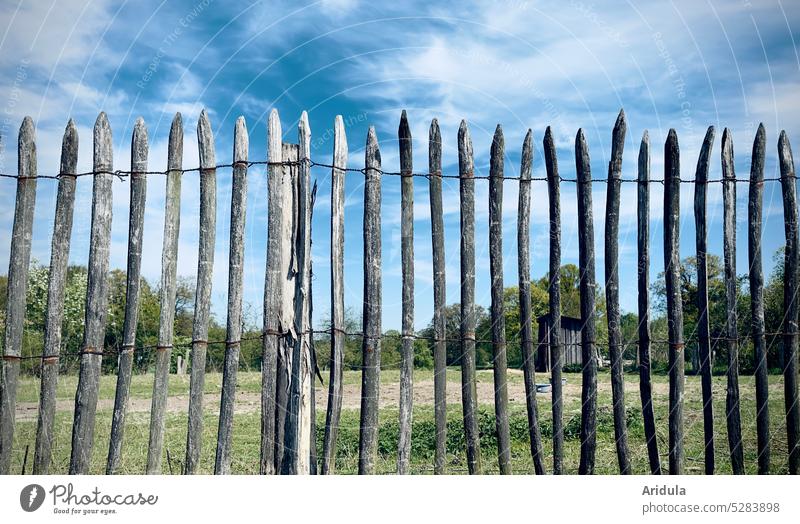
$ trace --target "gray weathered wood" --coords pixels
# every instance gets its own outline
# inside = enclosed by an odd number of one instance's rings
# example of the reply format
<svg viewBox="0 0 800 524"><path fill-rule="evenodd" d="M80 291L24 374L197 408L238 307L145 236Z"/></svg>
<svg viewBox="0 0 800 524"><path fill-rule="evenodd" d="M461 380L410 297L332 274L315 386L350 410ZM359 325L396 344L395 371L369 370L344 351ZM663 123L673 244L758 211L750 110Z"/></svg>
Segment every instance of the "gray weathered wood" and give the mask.
<svg viewBox="0 0 800 524"><path fill-rule="evenodd" d="M609 356L611 363L611 381L615 440L620 474L632 474L627 439L627 420L624 396L623 353L619 299L618 241L619 227L619 215L622 160L625 137L627 127L624 110L621 110L616 121L613 131L611 157L608 170L605 235L605 254L604 259L608 336Z"/></svg>
<svg viewBox="0 0 800 524"><path fill-rule="evenodd" d="M334 130L334 146L331 176L331 250L330 254L331 272L331 349L328 399L323 447L322 474L333 474L335 470L336 454L336 444L342 407L345 330L344 317L344 272L343 268L344 250L344 179L348 156L346 135L342 116L336 115Z"/></svg>
<svg viewBox="0 0 800 524"><path fill-rule="evenodd" d="M18 176L7 285L7 305L5 321L4 350L0 383L0 474L9 474L13 448L17 383L19 373L26 305L26 296L32 239L32 234L37 182L37 156L34 125L31 117L25 117L19 131L18 144Z"/></svg>
<svg viewBox="0 0 800 524"><path fill-rule="evenodd" d="M560 185L556 150L550 126L546 129L543 143L547 176L549 207L549 272L548 299L550 327L548 340L551 358L551 387L553 442L553 473L558 475L563 473L563 388L561 379L563 360L561 340L561 319L560 280L561 248Z"/></svg>
<svg viewBox="0 0 800 524"><path fill-rule="evenodd" d="M441 164L442 146L441 135L437 118L432 120L429 132L429 183L433 272L434 310L433 318L434 338L434 404L436 435L435 445L434 474L446 474L447 408L446 389L447 355L445 310L446 306L446 265L444 241L444 229L442 195L442 169Z"/></svg>
<svg viewBox="0 0 800 524"><path fill-rule="evenodd" d="M510 447L510 435L508 413L507 364L504 302L502 240L502 209L504 162L504 140L502 128L498 123L492 142L490 158L489 191L489 243L491 290L491 332L492 340L495 417L498 447L498 461L501 474L511 474Z"/></svg>
<svg viewBox="0 0 800 524"><path fill-rule="evenodd" d="M126 275L126 296L122 340L118 361L118 372L108 455L107 459L106 474L113 474L117 469L121 456L125 422L131 380L139 307L142 249L147 177L148 138L144 120L140 117L136 122L133 133L131 149L130 199L127 266Z"/></svg>
<svg viewBox="0 0 800 524"><path fill-rule="evenodd" d="M669 474L682 474L684 465L683 426L684 357L683 326L683 315L680 285L680 255L679 251L680 225L680 155L677 135L674 129L670 129L665 145L664 160L665 167L664 214L664 261L668 326L670 390L669 401Z"/></svg>
<svg viewBox="0 0 800 524"><path fill-rule="evenodd" d="M798 215L795 168L790 143L785 131L781 131L778 146L784 213L785 234L786 240L784 266L784 319L783 323L784 371L784 388L786 419L788 461L790 474L800 474L800 397L798 393L798 310L798 268L800 260L798 241Z"/></svg>
<svg viewBox="0 0 800 524"><path fill-rule="evenodd" d="M108 306L108 272L112 216L113 146L111 130L105 113L100 113L94 126L94 159L93 163L94 179L91 228L84 333L80 361L80 369L75 401L71 456L69 474L87 474L90 468L92 452L96 411Z"/></svg>
<svg viewBox="0 0 800 524"><path fill-rule="evenodd" d="M182 116L178 113L174 117L170 132L168 151L168 173L163 246L162 277L162 289L159 337L155 359L155 371L150 422L146 474L160 474L161 467L169 373L173 338L179 221L179 204L169 204L173 197L180 199L180 173L183 157L183 135ZM189 418L189 434L184 472L191 474L195 472L199 455L199 445L194 438L192 409L193 405L192 392L197 390L194 370L198 357L193 340L191 361L192 367L192 378L190 383ZM205 230L208 210L205 200L208 196L205 168L214 164L213 151L207 156L206 144L198 140L201 153L201 214L200 225L201 261L205 261L202 248L208 234ZM210 136L210 128L203 112L198 123L198 136L202 125ZM198 290L204 283L198 274L197 286ZM212 215L210 224L213 230L215 221ZM198 314L198 303L195 307L195 319ZM203 366L205 348L202 348ZM199 390L202 396L202 383ZM173 184L170 188L170 177Z"/></svg>
<svg viewBox="0 0 800 524"><path fill-rule="evenodd" d="M762 211L764 167L766 147L766 135L764 125L760 124L755 137L752 151L748 206L748 250L751 315L751 328L755 359L757 444L758 452L758 474L768 474L770 462L770 440L768 399L769 395L767 351L765 338L764 295L761 241L762 229Z"/></svg>
<svg viewBox="0 0 800 524"><path fill-rule="evenodd" d="M706 199L710 158L711 150L713 146L715 131L714 126L709 126L698 159L694 188L694 207L696 238L697 278L697 303L699 314L697 329L698 335L698 348L703 402L705 474L714 474L715 468L714 419L712 393L712 371L710 333L708 310L707 241Z"/></svg>
<svg viewBox="0 0 800 524"><path fill-rule="evenodd" d="M284 438L284 454L281 474L310 474L311 436L311 405L313 401L311 394L312 373L310 303L311 261L311 195L312 191L310 177L310 129L306 112L304 110L298 125L297 189L295 205L297 209L296 221L297 225L293 253L297 274L295 281L294 304L294 329L295 335L291 349L291 369Z"/></svg>
<svg viewBox="0 0 800 524"><path fill-rule="evenodd" d="M374 127L370 126L367 138L365 156L364 223L363 235L364 263L364 280L362 366L362 384L360 422L359 457L359 474L373 474L377 451L379 387L380 383L381 317L382 293L381 274L381 157Z"/></svg>
<svg viewBox="0 0 800 524"><path fill-rule="evenodd" d="M650 170L649 133L645 131L640 145L638 161L637 224L637 247L639 264L637 280L638 288L638 328L639 386L643 418L650 470L652 474L658 475L662 474L659 454L652 397L650 343L650 315L649 282L650 260L649 227L650 198L649 194Z"/></svg>
<svg viewBox="0 0 800 524"><path fill-rule="evenodd" d="M594 474L596 448L597 360L595 347L596 341L596 295L594 236L592 208L592 188L589 152L582 129L579 129L575 141L575 152L577 176L580 292L582 380L581 429L581 451L579 469L579 474Z"/></svg>
<svg viewBox="0 0 800 524"><path fill-rule="evenodd" d="M399 426L397 468L397 474L407 474L411 453L411 440L413 405L414 327L414 260L413 225L414 188L412 154L412 137L405 109L401 115L398 133L401 177L401 260L402 282L402 327L399 412ZM434 309L434 325L436 313Z"/></svg>
<svg viewBox="0 0 800 524"><path fill-rule="evenodd" d="M277 110L273 109L269 115L268 130L268 210L267 250L264 294L262 351L261 428L260 474L272 474L276 472L275 463L276 387L278 346L283 341L279 335L281 328L280 308L283 289L281 274L281 262L283 219L282 211L284 196L284 169L280 164L282 160L282 136L280 120Z"/></svg>
<svg viewBox="0 0 800 524"><path fill-rule="evenodd" d="M536 395L535 364L531 303L530 255L530 214L532 161L533 157L532 132L529 128L524 139L521 158L519 189L517 238L518 252L518 268L520 333L530 446L535 473L539 475L545 474L544 454L539 423L538 410Z"/></svg>
<svg viewBox="0 0 800 524"><path fill-rule="evenodd" d="M244 233L247 204L247 181L249 141L245 118L241 116L236 119L234 134L230 225L228 290L225 360L223 367L223 376L215 464L215 474L229 474L231 466L232 427L236 389L236 382L241 344L244 249Z"/></svg>
<svg viewBox="0 0 800 524"><path fill-rule="evenodd" d="M53 426L56 403L56 392L59 369L59 357L61 342L65 292L74 209L78 147L78 134L74 123L71 118L67 125L62 142L60 173L52 239L45 333L41 374L41 383L37 429L33 469L33 474L48 474L51 462L53 435Z"/></svg>
<svg viewBox="0 0 800 524"><path fill-rule="evenodd" d="M736 255L736 188L733 147L730 131L726 128L723 133L721 150L723 181L723 226L724 276L726 292L727 313L725 327L725 331L728 353L726 408L726 418L732 470L734 474L744 474L744 461L741 431L741 419L739 401L738 366L737 292Z"/></svg>
<svg viewBox="0 0 800 524"><path fill-rule="evenodd" d="M460 194L460 271L461 275L460 288L460 329L461 351L462 406L464 425L468 470L470 474L481 474L481 461L477 412L475 337L476 325L475 302L475 262L474 239L474 169L473 148L467 123L462 119L458 133L458 147Z"/></svg>

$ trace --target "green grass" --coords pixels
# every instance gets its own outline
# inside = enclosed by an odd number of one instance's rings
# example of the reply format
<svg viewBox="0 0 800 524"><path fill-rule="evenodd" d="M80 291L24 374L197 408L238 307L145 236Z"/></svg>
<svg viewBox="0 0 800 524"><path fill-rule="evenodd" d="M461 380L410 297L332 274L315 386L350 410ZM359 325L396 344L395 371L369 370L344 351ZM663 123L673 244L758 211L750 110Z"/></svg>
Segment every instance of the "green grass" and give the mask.
<svg viewBox="0 0 800 524"><path fill-rule="evenodd" d="M250 411L235 414L233 430L233 473L257 474L260 442L260 414ZM687 377L685 400L686 473L703 473L703 431L699 377ZM617 474L617 469L608 372L599 375L596 473ZM141 474L146 464L149 416L148 412L131 412L127 419L120 473ZM417 405L414 410L411 472L432 473L435 431L432 405ZM577 473L580 451L578 432L580 425L580 374L570 373L564 399L565 447L565 472ZM642 474L649 472L636 375L628 373L626 397L629 441L633 471ZM770 375L770 396L772 473L787 473L785 422L782 377ZM510 407L512 468L515 473L532 473L525 406L519 397ZM741 376L740 383L742 422L747 473L756 473L755 390L753 377ZM345 409L342 414L337 454L337 473L355 473L357 469L359 413L357 409ZM170 412L166 419L164 473L179 473L184 459L187 415L183 412ZM375 469L379 473L395 472L398 408L385 408L380 411L379 454ZM451 402L448 408L447 468L453 474L466 473L461 405ZM718 473L730 473L726 427L724 413L725 377L714 377L715 438ZM482 398L480 409L481 450L484 473L498 472L492 398ZM55 417L52 473L65 473L68 468L73 411L62 408ZM654 376L654 401L659 449L665 468L667 462L668 422L667 376ZM12 471L21 471L25 448L29 447L28 472L32 462L36 422L35 409L32 416L18 417L15 436ZM111 407L98 408L91 473L104 473L108 448ZM213 469L218 418L207 405L200 472L211 473ZM552 467L550 394L538 395L547 469ZM34 376L20 379L18 403L38 402L39 382ZM131 398L149 399L152 391L152 374L134 376L131 388ZM237 390L241 393L259 394L261 375L254 372L241 372L238 377ZM58 399L73 400L77 380L74 375L59 378ZM169 396L188 395L188 377L171 375ZM100 399L113 399L116 377L103 375L100 387ZM221 373L208 373L205 382L205 392L215 394L220 392ZM458 369L448 369L448 389L460 392L460 377ZM382 385L395 385L400 379L398 370L383 370L381 377ZM360 373L348 370L345 374L345 385L360 385ZM432 380L432 370L415 371L416 384ZM317 415L319 450L321 446L325 413L319 409ZM478 381L491 384L491 370L478 371ZM509 374L510 384L520 384L521 373ZM545 382L548 377L539 375L536 381Z"/></svg>

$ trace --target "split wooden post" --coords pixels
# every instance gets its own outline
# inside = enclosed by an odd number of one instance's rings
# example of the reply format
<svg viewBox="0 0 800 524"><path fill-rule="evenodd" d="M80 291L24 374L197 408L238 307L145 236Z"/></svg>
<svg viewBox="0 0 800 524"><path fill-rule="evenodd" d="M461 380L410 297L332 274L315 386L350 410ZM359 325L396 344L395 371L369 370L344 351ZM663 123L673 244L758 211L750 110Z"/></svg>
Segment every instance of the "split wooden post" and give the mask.
<svg viewBox="0 0 800 524"><path fill-rule="evenodd" d="M593 217L592 212L592 184L589 154L583 131L579 128L575 141L575 152L577 175L580 292L582 368L581 447L579 474L594 474L596 438L597 372L595 310L596 290Z"/></svg>
<svg viewBox="0 0 800 524"><path fill-rule="evenodd" d="M241 344L244 249L244 234L247 204L247 182L249 139L245 118L241 116L236 119L234 134L230 227L228 294L225 355L215 462L215 474L229 474L231 470L232 427L236 392L236 382Z"/></svg>
<svg viewBox="0 0 800 524"><path fill-rule="evenodd" d="M607 187L604 266L605 276L609 356L611 363L611 380L615 441L620 474L632 474L627 439L627 417L624 396L623 344L620 321L619 294L618 245L620 192L623 149L627 127L624 110L621 110L616 121L612 135L611 159L609 163Z"/></svg>
<svg viewBox="0 0 800 524"><path fill-rule="evenodd" d="M52 455L53 428L55 412L58 375L65 293L74 211L78 147L78 134L74 123L71 118L67 124L62 143L61 161L53 233L51 244L51 253L44 346L41 374L41 383L37 429L33 469L34 474L48 474Z"/></svg>
<svg viewBox="0 0 800 524"><path fill-rule="evenodd" d="M767 351L765 336L764 297L761 241L762 229L762 211L764 167L766 147L766 135L764 125L760 124L757 131L752 150L748 205L748 249L751 314L751 328L755 358L757 444L758 450L758 474L768 474L770 463L770 440L768 399L769 393Z"/></svg>
<svg viewBox="0 0 800 524"><path fill-rule="evenodd" d="M382 293L381 274L381 158L377 139L374 127L370 126L367 137L365 155L364 224L363 234L364 264L364 279L362 365L362 393L360 419L359 460L359 474L373 474L377 450L379 391L380 384L381 318Z"/></svg>
<svg viewBox="0 0 800 524"><path fill-rule="evenodd" d="M637 222L637 247L639 263L637 279L638 287L638 328L639 386L646 442L651 474L661 475L661 469L652 398L650 342L650 316L649 283L650 259L649 226L650 198L649 194L650 170L649 133L645 131L640 145L638 161Z"/></svg>
<svg viewBox="0 0 800 524"><path fill-rule="evenodd" d="M460 291L461 300L460 311L462 403L468 470L470 474L481 474L481 463L477 409L475 337L476 326L475 301L475 262L474 239L474 170L473 147L466 121L462 120L459 127L458 136L459 175L460 189L460 270L461 274Z"/></svg>
<svg viewBox="0 0 800 524"><path fill-rule="evenodd" d="M334 127L334 146L331 176L331 251L330 255L331 267L331 348L329 385L325 432L323 444L322 474L333 474L335 470L336 454L336 444L342 407L345 331L344 316L344 272L343 268L344 250L344 179L348 156L346 135L342 117L337 114Z"/></svg>
<svg viewBox="0 0 800 524"><path fill-rule="evenodd" d="M141 265L147 178L148 136L144 121L140 116L136 122L133 133L131 148L130 202L129 216L128 249L126 277L126 296L122 340L118 361L118 372L106 470L106 474L113 474L117 470L121 456L125 422L131 381L139 307L139 298L141 283Z"/></svg>
<svg viewBox="0 0 800 524"><path fill-rule="evenodd" d="M0 383L0 474L10 474L15 425L17 382L20 368L29 266L31 253L32 235L37 183L37 157L34 122L30 117L25 117L19 131L18 144L18 172L16 198L7 284L7 310L6 308L4 350Z"/></svg>
<svg viewBox="0 0 800 524"><path fill-rule="evenodd" d="M563 473L563 389L561 376L563 361L561 341L561 301L560 297L561 267L560 177L558 172L557 155L550 125L546 129L543 143L547 176L549 207L549 283L548 287L549 323L549 346L551 358L551 388L553 440L553 473L559 475Z"/></svg>
<svg viewBox="0 0 800 524"><path fill-rule="evenodd" d="M94 179L90 243L84 335L81 352L78 385L76 390L71 456L69 474L88 474L91 465L96 409L100 378L102 357L108 309L108 272L112 216L113 146L111 130L105 113L100 113L94 126L94 159L93 163Z"/></svg>
<svg viewBox="0 0 800 524"><path fill-rule="evenodd" d="M311 229L312 191L310 177L310 128L305 110L301 116L298 127L297 166L297 191L295 195L296 219L297 228L293 249L296 274L294 296L294 336L291 347L289 394L288 396L284 438L284 453L281 474L310 474L311 441L311 406L313 402L311 395L313 378L311 346L310 294L311 272Z"/></svg>
<svg viewBox="0 0 800 524"><path fill-rule="evenodd" d="M680 155L677 135L674 129L670 129L665 145L664 161L665 165L664 218L664 261L668 326L670 387L669 404L669 474L682 474L684 463L683 428L684 355L683 328L683 316L680 286L680 256L679 252L680 226Z"/></svg>
<svg viewBox="0 0 800 524"><path fill-rule="evenodd" d="M697 325L702 395L703 400L705 473L710 475L715 472L714 422L712 390L712 371L709 317L707 262L707 238L706 201L710 156L714 141L715 131L714 126L709 126L699 155L695 178L694 211L696 230L697 286L697 295L699 316Z"/></svg>
<svg viewBox="0 0 800 524"><path fill-rule="evenodd" d="M412 145L412 137L406 113L403 109L398 131L401 179L401 260L402 282L402 320L399 413L399 423L397 469L397 474L407 474L411 455L411 441L413 406L414 330L414 244L413 240L414 228L414 191ZM436 314L434 306L434 318Z"/></svg>
<svg viewBox="0 0 800 524"><path fill-rule="evenodd" d="M726 407L726 418L732 470L734 474L744 474L744 461L741 431L741 419L739 401L738 358L737 299L736 250L736 187L733 146L730 131L726 128L723 133L721 150L723 181L723 215L724 265L727 311L725 329L728 357Z"/></svg>
<svg viewBox="0 0 800 524"><path fill-rule="evenodd" d="M535 473L539 475L545 474L544 455L539 422L536 394L534 344L533 340L531 300L530 255L530 223L531 177L533 153L532 138L532 131L528 129L522 148L519 188L517 240L518 250L518 268L520 333L530 446Z"/></svg>
<svg viewBox="0 0 800 524"><path fill-rule="evenodd" d="M798 213L796 189L796 178L792 152L788 137L785 131L781 131L778 146L783 201L786 244L784 264L784 321L783 325L784 367L784 390L787 427L787 445L789 470L790 474L800 474L800 398L798 391L798 308L800 297L798 297L798 268L800 260L798 241Z"/></svg>
<svg viewBox="0 0 800 524"><path fill-rule="evenodd" d="M282 165L282 134L280 120L277 110L273 109L270 114L268 124L268 221L266 267L264 295L262 346L261 431L260 474L276 474L275 461L276 443L275 439L277 414L276 401L278 346L282 343L281 332L281 310L283 291L283 282L281 270L282 256L283 215L282 208L289 207L284 204L285 171Z"/></svg>

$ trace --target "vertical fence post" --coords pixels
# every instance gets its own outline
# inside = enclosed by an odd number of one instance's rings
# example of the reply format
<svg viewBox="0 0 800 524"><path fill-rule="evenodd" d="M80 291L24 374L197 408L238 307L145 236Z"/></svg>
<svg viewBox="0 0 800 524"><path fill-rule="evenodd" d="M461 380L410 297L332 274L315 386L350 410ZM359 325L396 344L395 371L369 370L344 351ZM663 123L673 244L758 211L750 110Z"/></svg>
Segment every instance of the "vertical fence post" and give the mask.
<svg viewBox="0 0 800 524"><path fill-rule="evenodd" d="M784 305L783 340L785 360L784 371L784 388L786 416L788 461L790 474L800 474L800 399L798 395L798 299L798 262L800 262L798 250L798 214L796 190L796 177L791 147L785 131L781 131L778 146L784 213L786 243L784 265Z"/></svg>
<svg viewBox="0 0 800 524"><path fill-rule="evenodd" d="M532 131L528 129L522 148L519 188L517 240L518 248L519 313L520 317L520 333L530 446L535 473L539 475L545 474L544 455L539 424L535 377L535 361L533 344L531 301L530 254L530 222L531 176L533 152L532 141Z"/></svg>
<svg viewBox="0 0 800 524"><path fill-rule="evenodd" d="M5 329L4 351L0 381L0 474L9 474L13 448L17 385L22 347L26 297L32 238L32 233L37 181L37 158L34 123L30 117L25 117L19 131L18 144L18 177L7 286L8 290Z"/></svg>
<svg viewBox="0 0 800 524"><path fill-rule="evenodd" d="M477 401L475 359L475 336L476 326L475 303L474 201L474 169L473 148L467 124L463 119L459 125L458 138L459 175L460 189L460 268L461 276L460 289L461 293L460 314L462 404L468 468L470 474L481 474L481 465L479 435L477 416Z"/></svg>
<svg viewBox="0 0 800 524"><path fill-rule="evenodd" d="M229 474L231 469L231 448L232 428L242 330L242 306L244 251L244 233L247 204L247 182L249 138L244 117L240 116L236 120L234 134L230 227L228 295L226 332L226 345L218 427L217 447L215 461L215 474Z"/></svg>
<svg viewBox="0 0 800 524"><path fill-rule="evenodd" d="M758 474L768 474L770 462L769 423L769 414L768 399L769 393L767 351L765 337L764 297L761 241L762 229L762 213L763 179L766 144L765 128L761 123L757 131L752 150L748 205L748 244L749 278L751 302L751 326L755 360L757 442L758 452Z"/></svg>
<svg viewBox="0 0 800 524"><path fill-rule="evenodd" d="M442 196L442 175L441 160L442 146L440 129L437 119L433 119L429 133L429 183L432 241L434 301L434 401L436 436L435 447L434 474L444 474L446 470L447 411L446 387L447 383L447 354L445 309L446 305L446 268Z"/></svg>
<svg viewBox="0 0 800 524"><path fill-rule="evenodd" d="M103 348L108 307L108 274L112 213L113 147L111 130L105 113L100 113L94 126L94 180L91 228L84 335L81 352L78 385L76 390L71 456L69 474L86 474L90 469Z"/></svg>
<svg viewBox="0 0 800 524"><path fill-rule="evenodd" d="M563 362L561 340L561 301L560 297L561 267L560 177L558 172L557 155L550 125L546 129L543 143L547 176L549 207L549 282L548 287L549 327L549 346L551 358L551 387L553 442L553 473L559 475L563 473L563 391L561 375Z"/></svg>
<svg viewBox="0 0 800 524"><path fill-rule="evenodd" d="M502 249L502 209L504 162L504 139L501 127L498 123L492 142L490 160L489 191L489 244L491 287L491 308L494 392L499 469L501 474L511 474L510 451L510 436L508 415L507 358L505 324Z"/></svg>
<svg viewBox="0 0 800 524"><path fill-rule="evenodd" d="M577 175L580 292L581 330L582 387L581 432L581 448L579 474L594 474L596 439L597 372L595 311L596 297L594 238L592 207L592 185L589 153L582 128L578 130L575 142L575 152Z"/></svg>
<svg viewBox="0 0 800 524"><path fill-rule="evenodd" d="M707 264L707 240L706 199L710 156L715 134L714 126L709 126L698 159L695 178L694 209L696 236L698 323L698 345L703 403L705 474L714 474L715 468L714 419L712 393L712 366L710 338Z"/></svg>
<svg viewBox="0 0 800 524"><path fill-rule="evenodd" d="M381 318L382 285L381 280L381 157L374 127L370 126L366 143L365 162L364 223L363 239L364 248L364 282L362 368L362 393L360 419L359 460L359 474L372 474L377 451L379 390L380 384Z"/></svg>
<svg viewBox="0 0 800 524"><path fill-rule="evenodd" d="M278 346L281 342L281 311L283 288L281 275L283 220L281 209L284 205L284 170L282 165L282 136L280 120L277 110L273 109L270 114L268 124L268 221L266 266L264 296L262 345L261 430L260 474L276 474L275 462L276 440L275 442L277 412L276 407L276 389Z"/></svg>
<svg viewBox="0 0 800 524"><path fill-rule="evenodd" d="M399 415L399 425L397 467L397 474L407 474L411 453L411 439L413 408L414 326L414 258L413 227L414 215L413 211L414 201L412 145L412 137L405 110L403 110L398 130L401 178L401 259L402 281L402 322ZM434 317L436 313L434 305Z"/></svg>
<svg viewBox="0 0 800 524"><path fill-rule="evenodd" d="M631 469L627 438L627 419L624 395L623 347L620 320L619 295L618 245L620 195L622 160L626 129L625 112L621 109L613 130L611 158L609 163L607 187L604 266L605 272L609 357L611 361L611 382L616 450L621 474L631 474Z"/></svg>
<svg viewBox="0 0 800 524"><path fill-rule="evenodd" d="M728 357L726 408L726 418L732 470L734 474L744 474L744 461L742 445L739 398L738 365L737 292L736 257L736 188L733 147L730 131L726 128L723 133L721 153L722 157L723 189L723 207L724 267L727 309L725 332Z"/></svg>
<svg viewBox="0 0 800 524"><path fill-rule="evenodd" d="M125 422L131 379L138 318L144 216L146 199L148 138L144 120L139 117L136 122L133 133L131 149L131 176L127 265L126 278L126 295L122 343L118 359L118 373L106 470L106 474L112 474L117 470L121 456Z"/></svg>
<svg viewBox="0 0 800 524"><path fill-rule="evenodd" d="M59 357L61 342L65 292L73 219L77 167L78 135L74 122L70 119L67 125L62 142L61 161L51 251L44 347L41 374L41 385L33 470L33 474L48 474L52 456L53 427L56 403L56 392L59 369Z"/></svg>
<svg viewBox="0 0 800 524"><path fill-rule="evenodd" d="M330 255L331 269L331 345L329 389L323 450L322 474L331 474L335 472L336 447L342 403L345 331L344 316L344 273L343 269L344 247L344 179L348 153L344 124L341 115L336 115L334 130L334 146L331 176L331 251Z"/></svg>
<svg viewBox="0 0 800 524"><path fill-rule="evenodd" d="M650 253L649 223L650 201L649 191L650 177L650 168L649 133L644 131L639 151L638 162L637 205L637 247L639 263L637 279L638 289L638 334L639 386L646 442L651 474L661 475L661 468L652 399L650 342L650 314L649 287Z"/></svg>
<svg viewBox="0 0 800 524"><path fill-rule="evenodd" d="M680 286L680 256L679 252L680 218L680 155L677 135L674 129L670 129L665 145L664 160L665 167L664 216L664 251L669 350L670 393L669 398L669 474L682 474L684 463L683 430L684 353L683 330L683 316Z"/></svg>
<svg viewBox="0 0 800 524"><path fill-rule="evenodd" d="M196 473L201 453L203 426L203 401L211 290L213 278L216 226L216 177L214 140L207 112L203 110L197 123L197 135L200 164L200 205L198 262L192 335L190 384L186 460L186 473ZM148 455L148 471L154 466L154 472L160 468L161 452L164 427L163 421L170 361L171 346L158 351L156 365L156 380L154 387L153 408L151 418L151 450L153 456ZM153 440L154 434L158 441Z"/></svg>

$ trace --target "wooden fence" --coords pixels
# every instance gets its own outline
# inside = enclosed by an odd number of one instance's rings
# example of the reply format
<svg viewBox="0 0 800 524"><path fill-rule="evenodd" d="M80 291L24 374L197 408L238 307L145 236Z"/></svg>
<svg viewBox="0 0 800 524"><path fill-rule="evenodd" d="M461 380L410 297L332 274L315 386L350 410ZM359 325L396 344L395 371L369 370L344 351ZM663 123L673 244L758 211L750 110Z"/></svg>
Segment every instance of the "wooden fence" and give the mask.
<svg viewBox="0 0 800 524"><path fill-rule="evenodd" d="M92 172L77 173L78 134L71 120L64 135L59 175L38 175L33 121L26 117L19 132L19 170L16 179L17 188L8 277L8 302L0 395L0 473L10 473L18 378L22 359L41 360L41 392L32 472L49 473L59 364L65 287L77 176L94 177L84 336L79 361L69 473L84 474L90 471L102 357L118 358L118 374L106 471L113 475L119 468L135 351L156 353L146 473L161 473L171 350L176 346L173 333L182 174L195 170L200 176L199 252L191 350L191 371L185 473L197 472L202 442L204 377L208 344L225 344L225 354L214 473L229 473L236 378L242 333L242 280L248 168L265 164L268 175L268 220L262 346L260 473L270 474L334 474L343 391L344 341L348 334L344 320L344 178L347 173L364 176L363 291L362 372L358 472L374 473L377 449L381 346L381 180L385 175L401 177L402 336L397 473L407 473L411 454L414 348L413 176L429 179L433 260L435 473L446 473L446 410L445 251L442 197L442 178L457 178L460 188L460 353L464 436L469 473L481 473L476 384L475 227L475 179L488 179L494 405L500 473L511 473L506 352L507 341L503 307L502 214L504 181L519 182L518 233L519 309L530 448L535 473L547 473L536 397L529 255L531 181L546 181L549 201L549 326L561 326L560 268L561 264L560 182L576 183L578 196L582 388L579 473L595 472L597 430L597 350L592 182L607 184L605 224L605 282L616 454L620 474L632 473L627 434L619 302L618 238L621 183L637 184L639 388L650 470L662 474L652 399L649 276L649 186L664 184L664 253L669 359L669 474L684 472L684 339L679 250L681 183L693 183L698 277L698 342L702 388L706 474L715 472L708 299L706 193L708 183L722 183L724 203L724 256L727 315L723 340L728 350L726 417L732 472L745 472L739 402L735 256L736 184L748 182L748 248L757 409L758 472L766 474L771 466L761 243L763 182L774 179L782 185L785 230L784 315L781 332L784 350L785 410L789 473L800 470L800 405L798 401L798 217L795 170L788 138L782 131L778 143L780 178L764 179L765 131L761 125L755 139L749 180L735 178L731 133L722 134L722 179L707 178L715 128L710 127L703 143L694 179L681 178L678 136L671 129L664 146L664 179L650 178L650 136L642 135L636 178L622 179L622 158L627 128L623 111L613 129L611 158L606 179L591 176L589 150L582 131L575 138L576 179L560 177L551 128L544 133L545 178L532 178L533 140L530 130L523 143L519 178L504 175L505 145L501 126L494 132L488 176L475 173L470 131L463 120L458 132L458 174L442 174L441 135L436 119L430 126L427 172L413 172L411 131L404 111L399 126L400 172L384 171L375 130L368 129L364 169L347 167L348 149L342 117L335 119L332 163L319 163L310 159L310 128L305 112L298 123L298 144L283 143L279 114L273 109L268 122L268 161L250 161L247 127L242 116L235 122L233 163L217 165L210 122L205 110L198 121L199 168L183 168L183 126L180 113L172 120L166 171L149 170L147 128L140 118L133 130L130 172L113 169L111 129L103 112L94 126L94 162ZM53 232L44 345L40 355L23 355L21 349L37 180L58 180L58 191ZM166 183L159 336L156 346L137 345L136 335L147 175L164 175ZM320 332L312 329L310 231L316 188L311 179L311 167L331 169L331 328ZM124 176L131 182L126 299L122 345L103 348L106 324L113 180ZM216 175L219 168L233 169L226 340L208 341L216 224ZM564 425L562 375L564 343L560 329L551 329L547 337L552 377L552 473L564 473ZM331 349L323 447L318 461L316 443L314 334L330 335Z"/></svg>

